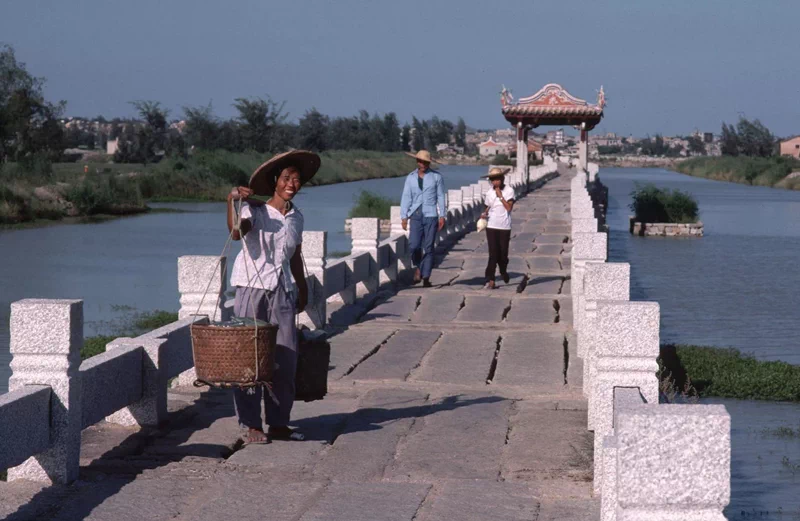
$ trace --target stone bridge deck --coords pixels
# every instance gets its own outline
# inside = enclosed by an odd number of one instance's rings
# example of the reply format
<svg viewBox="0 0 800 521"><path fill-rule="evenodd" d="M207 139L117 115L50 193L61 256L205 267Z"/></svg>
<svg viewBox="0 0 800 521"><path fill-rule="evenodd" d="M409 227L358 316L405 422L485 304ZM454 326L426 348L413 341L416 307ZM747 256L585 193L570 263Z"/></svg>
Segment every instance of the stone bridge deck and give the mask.
<svg viewBox="0 0 800 521"><path fill-rule="evenodd" d="M586 404L580 392L580 369L571 342L569 180L562 176L516 203L509 269L512 282L493 291L482 289L487 252L483 236L472 232L439 257L432 279L437 288L410 287L381 300L359 322L332 337L331 391L324 401L295 404L294 424L306 433L306 441L243 446L228 392L180 388L170 392L170 421L161 431L137 431L102 423L83 432L81 479L70 487L2 483L0 513L8 519L189 520L418 520L563 520L597 519L599 507L591 497L592 437L586 429Z"/></svg>

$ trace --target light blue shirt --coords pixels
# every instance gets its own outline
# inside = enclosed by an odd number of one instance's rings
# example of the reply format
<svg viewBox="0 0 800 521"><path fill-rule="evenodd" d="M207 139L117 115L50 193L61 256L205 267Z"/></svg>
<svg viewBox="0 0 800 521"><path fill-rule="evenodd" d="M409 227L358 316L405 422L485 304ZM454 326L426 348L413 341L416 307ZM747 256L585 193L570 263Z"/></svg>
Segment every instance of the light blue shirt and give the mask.
<svg viewBox="0 0 800 521"><path fill-rule="evenodd" d="M418 180L418 169L414 169L406 178L401 200L401 218L408 219L418 208L422 208L423 217L446 217L444 182L441 173L429 169L423 176L423 187L420 191Z"/></svg>

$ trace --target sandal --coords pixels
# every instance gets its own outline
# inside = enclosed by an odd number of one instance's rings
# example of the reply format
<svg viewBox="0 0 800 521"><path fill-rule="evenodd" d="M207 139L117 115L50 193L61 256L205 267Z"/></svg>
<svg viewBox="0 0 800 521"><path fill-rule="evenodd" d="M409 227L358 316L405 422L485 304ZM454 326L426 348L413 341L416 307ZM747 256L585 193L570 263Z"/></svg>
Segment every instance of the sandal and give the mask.
<svg viewBox="0 0 800 521"><path fill-rule="evenodd" d="M268 429L267 436L270 440L293 441L301 441L305 440L305 436L298 431L285 426L281 427L271 427Z"/></svg>
<svg viewBox="0 0 800 521"><path fill-rule="evenodd" d="M245 446L250 445L262 445L271 443L271 441L267 435L261 430L255 429L249 429L241 438Z"/></svg>

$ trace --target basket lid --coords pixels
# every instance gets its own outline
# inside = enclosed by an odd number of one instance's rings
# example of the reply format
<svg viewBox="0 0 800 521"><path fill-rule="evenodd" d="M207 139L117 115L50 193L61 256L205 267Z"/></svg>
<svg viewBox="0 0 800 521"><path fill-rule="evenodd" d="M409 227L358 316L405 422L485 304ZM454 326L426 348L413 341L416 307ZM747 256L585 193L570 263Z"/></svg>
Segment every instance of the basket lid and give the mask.
<svg viewBox="0 0 800 521"><path fill-rule="evenodd" d="M249 317L232 317L230 320L217 322L212 322L210 325L218 327L233 327L254 326L266 328L270 325L268 322L256 319Z"/></svg>

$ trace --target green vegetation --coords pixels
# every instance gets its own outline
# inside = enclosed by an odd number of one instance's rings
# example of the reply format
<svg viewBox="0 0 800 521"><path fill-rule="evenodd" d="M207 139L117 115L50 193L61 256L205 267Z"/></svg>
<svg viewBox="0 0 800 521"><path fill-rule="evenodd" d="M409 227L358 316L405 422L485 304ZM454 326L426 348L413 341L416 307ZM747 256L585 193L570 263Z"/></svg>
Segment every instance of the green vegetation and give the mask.
<svg viewBox="0 0 800 521"><path fill-rule="evenodd" d="M713 347L669 344L661 346L660 364L664 367L662 374L672 377L677 388L693 387L701 397L715 397L783 401L800 401L800 367L780 361L760 361L733 348L722 349Z"/></svg>
<svg viewBox="0 0 800 521"><path fill-rule="evenodd" d="M178 320L178 313L160 310L155 311L135 313L127 317L122 325L118 325L115 329L113 335L97 335L84 338L84 344L81 350L81 358L83 360L104 352L107 344L113 340L120 337L135 337L143 334L149 331L162 327Z"/></svg>
<svg viewBox="0 0 800 521"><path fill-rule="evenodd" d="M490 158L490 164L494 165L503 166L514 166L515 162L506 155L504 154L499 154Z"/></svg>
<svg viewBox="0 0 800 521"><path fill-rule="evenodd" d="M691 194L677 190L661 189L651 184L642 186L637 183L635 191L631 192L632 202L629 207L634 212L636 221L646 223L696 223L698 218L698 204Z"/></svg>
<svg viewBox="0 0 800 521"><path fill-rule="evenodd" d="M350 209L349 218L358 217L376 217L382 219L390 219L390 210L391 206L399 206L400 202L396 200L367 191L360 191L354 206Z"/></svg>
<svg viewBox="0 0 800 521"><path fill-rule="evenodd" d="M723 156L719 157L700 157L688 159L675 165L673 169L688 175L716 180L733 182L752 185L794 189L800 189L800 179L785 179L789 174L795 171L800 171L800 161L790 157L781 156L763 157Z"/></svg>

